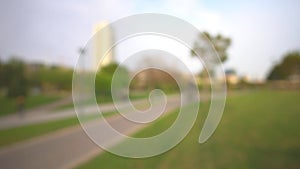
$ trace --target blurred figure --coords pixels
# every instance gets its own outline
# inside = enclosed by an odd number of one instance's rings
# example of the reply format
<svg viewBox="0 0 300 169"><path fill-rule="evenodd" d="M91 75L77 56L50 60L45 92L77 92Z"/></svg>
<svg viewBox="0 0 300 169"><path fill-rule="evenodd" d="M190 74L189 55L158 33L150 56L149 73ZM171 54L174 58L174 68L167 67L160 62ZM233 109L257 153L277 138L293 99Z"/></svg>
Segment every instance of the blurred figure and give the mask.
<svg viewBox="0 0 300 169"><path fill-rule="evenodd" d="M21 118L22 117L24 116L25 99L26 98L22 95L18 96L16 99L16 103L17 111Z"/></svg>

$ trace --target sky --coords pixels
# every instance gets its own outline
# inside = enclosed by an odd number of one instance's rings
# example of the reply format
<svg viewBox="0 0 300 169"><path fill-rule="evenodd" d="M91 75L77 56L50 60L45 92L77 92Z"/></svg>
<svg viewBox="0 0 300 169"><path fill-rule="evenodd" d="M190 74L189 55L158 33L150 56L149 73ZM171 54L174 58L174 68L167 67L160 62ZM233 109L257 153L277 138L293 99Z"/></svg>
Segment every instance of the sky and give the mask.
<svg viewBox="0 0 300 169"><path fill-rule="evenodd" d="M284 54L293 50L300 50L300 1L294 0L288 0L284 1L274 0L258 1L260 0L244 1L230 0L226 1L208 0L124 0L66 0L62 1L54 0L0 0L0 56L1 60L7 60L12 57L19 57L27 61L31 61L40 62L48 64L58 64L74 66L79 56L78 48L86 45L86 44L93 34L93 27L101 21L106 20L112 22L124 17L135 14L146 13L159 13L171 15L187 21L202 31L207 31L214 35L218 33L231 38L232 44L229 49L229 58L224 65L225 69L233 68L242 76L246 75L254 79L262 79L266 77L273 65L279 62Z"/></svg>

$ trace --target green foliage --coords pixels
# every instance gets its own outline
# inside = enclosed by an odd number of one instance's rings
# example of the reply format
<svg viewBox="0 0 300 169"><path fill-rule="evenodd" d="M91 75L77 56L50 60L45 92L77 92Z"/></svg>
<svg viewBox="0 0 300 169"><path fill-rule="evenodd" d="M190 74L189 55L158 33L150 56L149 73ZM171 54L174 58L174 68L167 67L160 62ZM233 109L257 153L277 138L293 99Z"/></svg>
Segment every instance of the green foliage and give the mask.
<svg viewBox="0 0 300 169"><path fill-rule="evenodd" d="M42 88L46 88L49 87L53 89L60 90L65 90L70 91L72 88L72 80L73 70L62 67L52 66L54 67L44 67L39 70L40 71L34 72L38 75L36 77L38 81L38 84L40 84Z"/></svg>
<svg viewBox="0 0 300 169"><path fill-rule="evenodd" d="M300 52L296 51L288 53L284 56L284 59L278 64L274 66L274 67L269 74L267 78L269 80L288 80L289 77L293 75L300 75Z"/></svg>
<svg viewBox="0 0 300 169"><path fill-rule="evenodd" d="M18 111L16 109L16 100L12 98L0 97L0 105L1 109L0 116L9 114L10 113Z"/></svg>
<svg viewBox="0 0 300 169"><path fill-rule="evenodd" d="M129 74L126 68L118 65L119 64L113 63L111 64L106 66L102 68L101 69L99 72L97 72L95 80L95 91L98 102L100 101L101 102L106 101L102 99L104 98L111 97L111 89L112 79L115 72L118 67L119 71L119 77L118 82L115 87L117 87L116 90L118 89L122 90L122 89L126 83L127 85L129 78Z"/></svg>
<svg viewBox="0 0 300 169"><path fill-rule="evenodd" d="M99 73L105 73L110 75L114 75L113 74L118 67L118 64L114 63L112 63L106 66L102 67Z"/></svg>
<svg viewBox="0 0 300 169"><path fill-rule="evenodd" d="M18 59L12 59L6 63L0 62L0 88L6 89L8 97L16 97L22 95L24 96L28 94L29 89L36 88L40 89L43 91L61 91L59 90L71 91L72 87L72 83L73 69L64 67L56 66L46 66L42 64L27 64L22 61Z"/></svg>
<svg viewBox="0 0 300 169"><path fill-rule="evenodd" d="M209 40L212 45L213 45L215 50L219 56L222 62L226 61L228 57L227 51L229 47L231 44L231 39L220 34L219 34L215 36L211 35L207 32L203 32L203 34L199 34L198 38L194 44L193 50L191 50L191 54L192 56L196 56L196 52L202 56L203 57L210 57L210 52L209 54L210 49L204 44L203 46L203 42L206 42L206 40Z"/></svg>
<svg viewBox="0 0 300 169"><path fill-rule="evenodd" d="M15 59L11 59L8 63L1 66L1 86L7 88L7 96L11 98L14 98L20 96L26 96L28 92L28 81L25 76L25 65L21 60Z"/></svg>
<svg viewBox="0 0 300 169"><path fill-rule="evenodd" d="M0 61L0 88L3 88L5 85L5 77L6 79L5 75L5 71L3 70L5 70L4 66L4 62L3 64L1 60Z"/></svg>
<svg viewBox="0 0 300 169"><path fill-rule="evenodd" d="M47 66L38 64L36 65L27 65L27 76L29 80L31 87L37 87L45 91L50 90L61 90L70 91L72 88L72 82L73 70L69 68L62 67L56 66Z"/></svg>

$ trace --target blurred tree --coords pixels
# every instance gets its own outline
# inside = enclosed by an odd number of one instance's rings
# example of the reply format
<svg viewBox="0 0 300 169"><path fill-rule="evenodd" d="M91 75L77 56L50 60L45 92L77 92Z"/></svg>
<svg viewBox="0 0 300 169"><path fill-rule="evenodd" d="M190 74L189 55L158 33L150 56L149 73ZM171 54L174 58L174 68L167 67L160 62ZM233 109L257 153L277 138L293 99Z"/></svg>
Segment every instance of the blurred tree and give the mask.
<svg viewBox="0 0 300 169"><path fill-rule="evenodd" d="M37 73L37 75L36 77L44 90L63 90L70 91L72 88L72 80L73 70L69 68L62 67L56 66L53 66L49 67L41 67Z"/></svg>
<svg viewBox="0 0 300 169"><path fill-rule="evenodd" d="M0 62L0 88L5 89L8 97L14 97L19 94L24 95L28 93L28 89L40 89L45 92L62 91L60 90L67 91L71 91L72 87L72 83L73 69L65 67L59 66L46 66L42 64L38 63L34 63L26 64L22 61L17 59L12 59L7 62Z"/></svg>
<svg viewBox="0 0 300 169"><path fill-rule="evenodd" d="M286 54L281 62L273 67L269 74L267 78L269 80L287 80L293 76L300 76L300 52L298 51L294 51Z"/></svg>
<svg viewBox="0 0 300 169"><path fill-rule="evenodd" d="M227 37L225 37L220 34L219 34L215 36L210 35L208 32L203 32L203 33L198 35L196 42L195 42L192 50L191 51L191 55L193 56L197 56L196 52L197 53L203 57L211 57L209 52L211 51L211 45L206 43L208 39L214 47L215 50L219 56L221 61L222 62L226 61L228 57L227 50L228 48L231 44L231 39ZM213 58L205 58L212 62L216 63L216 61L210 60Z"/></svg>
<svg viewBox="0 0 300 169"><path fill-rule="evenodd" d="M42 82L40 77L40 73L43 68L44 70L46 66L40 63L30 63L32 64L27 64L26 67L26 78L28 79L28 83L31 88L36 88L41 89L42 87Z"/></svg>
<svg viewBox="0 0 300 169"><path fill-rule="evenodd" d="M100 73L104 73L112 75L118 67L118 64L114 63L112 63L110 64L105 66L101 68Z"/></svg>
<svg viewBox="0 0 300 169"><path fill-rule="evenodd" d="M5 74L4 73L4 63L2 63L1 59L0 62L0 88L1 88L5 87L4 83L5 85L4 78Z"/></svg>
<svg viewBox="0 0 300 169"><path fill-rule="evenodd" d="M95 80L95 89L96 94L101 94L110 95L111 91L111 85L113 76L117 68L119 69L119 73L121 73L122 74L118 76L122 79L118 79L118 83L116 87L120 87L121 88L126 84L128 83L129 77L129 73L127 69L115 63L112 63L102 68L101 69L99 72L97 72Z"/></svg>
<svg viewBox="0 0 300 169"><path fill-rule="evenodd" d="M4 69L3 72L4 78L3 76L4 84L7 88L7 96L10 97L26 96L28 91L28 82L25 76L25 64L20 60L16 59L12 59L2 68Z"/></svg>

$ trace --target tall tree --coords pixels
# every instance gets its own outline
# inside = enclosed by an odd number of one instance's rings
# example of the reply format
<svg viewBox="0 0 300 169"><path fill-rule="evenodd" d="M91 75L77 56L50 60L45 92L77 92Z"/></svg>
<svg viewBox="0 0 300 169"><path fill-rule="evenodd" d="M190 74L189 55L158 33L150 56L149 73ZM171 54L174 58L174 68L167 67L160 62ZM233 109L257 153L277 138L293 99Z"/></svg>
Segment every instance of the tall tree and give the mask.
<svg viewBox="0 0 300 169"><path fill-rule="evenodd" d="M211 35L207 32L205 32L203 33L198 35L197 39L194 44L193 49L191 52L192 56L196 56L197 55L196 52L202 56L200 57L212 57L209 55L211 55L210 51L212 50L211 47L212 44L213 46L215 51L216 51L220 58L221 62L222 62L226 61L228 57L227 50L228 48L231 44L231 39L220 34L219 34L215 36ZM211 58L206 58L209 60L216 63L216 61L210 59L213 59ZM206 43L209 41L211 44Z"/></svg>
<svg viewBox="0 0 300 169"><path fill-rule="evenodd" d="M17 59L12 59L4 66L4 70L5 78L4 76L6 86L8 90L7 92L7 96L10 97L14 97L23 96L27 95L28 89L28 82L25 76L25 64L21 61Z"/></svg>
<svg viewBox="0 0 300 169"><path fill-rule="evenodd" d="M270 72L267 78L269 80L287 80L293 76L293 75L300 76L300 52L298 51L294 51L286 54L283 59L280 63L275 65Z"/></svg>

